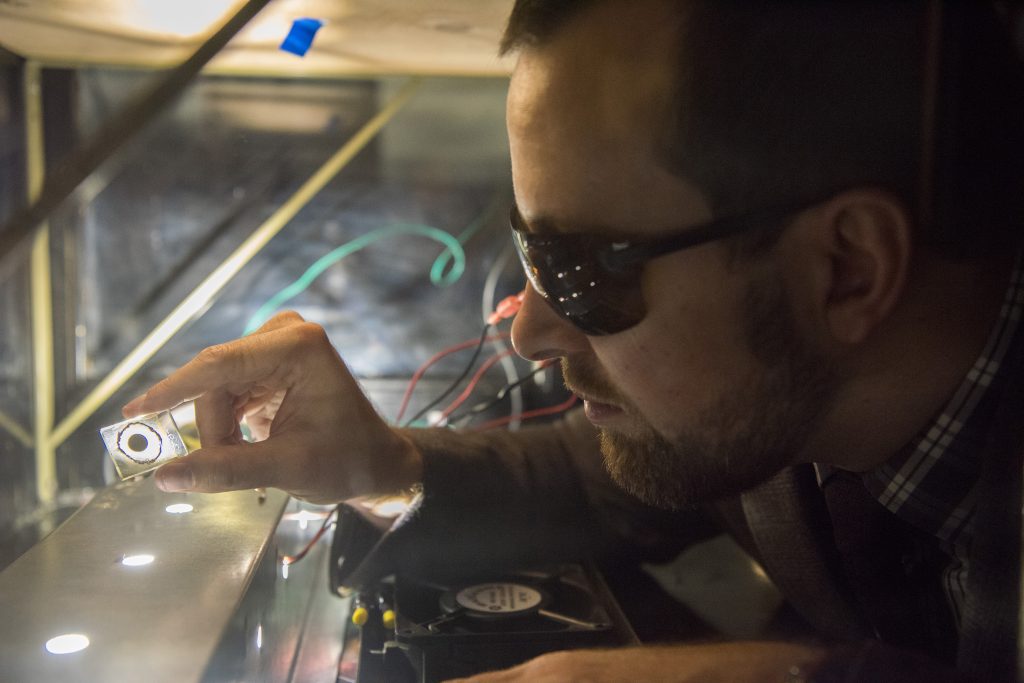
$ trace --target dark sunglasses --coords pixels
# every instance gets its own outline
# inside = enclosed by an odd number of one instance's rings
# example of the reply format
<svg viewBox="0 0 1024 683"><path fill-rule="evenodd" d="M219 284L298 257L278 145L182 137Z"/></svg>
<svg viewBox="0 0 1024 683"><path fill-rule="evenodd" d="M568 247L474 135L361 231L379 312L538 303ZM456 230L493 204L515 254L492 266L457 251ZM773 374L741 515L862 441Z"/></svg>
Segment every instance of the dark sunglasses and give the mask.
<svg viewBox="0 0 1024 683"><path fill-rule="evenodd" d="M639 323L647 314L641 284L643 266L654 258L776 223L779 228L785 226L785 219L810 205L805 203L798 207L790 206L725 218L689 227L669 235L653 239L624 239L585 233L567 233L539 234L530 232L517 208L512 206L510 220L515 245L530 284L559 315L589 336L608 335L623 331Z"/></svg>

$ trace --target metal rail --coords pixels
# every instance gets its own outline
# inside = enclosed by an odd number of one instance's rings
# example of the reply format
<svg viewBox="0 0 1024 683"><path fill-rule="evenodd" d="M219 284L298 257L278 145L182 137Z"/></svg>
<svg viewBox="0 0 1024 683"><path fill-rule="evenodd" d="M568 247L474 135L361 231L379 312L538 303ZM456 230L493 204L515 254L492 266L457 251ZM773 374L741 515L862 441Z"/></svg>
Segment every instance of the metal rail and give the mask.
<svg viewBox="0 0 1024 683"><path fill-rule="evenodd" d="M55 407L55 377L53 343L53 308L50 251L50 228L44 220L34 235L30 260L30 288L33 383L33 431L36 450L36 464L35 473L37 498L42 505L51 504L57 493L56 462L55 449L50 447L48 437L54 423ZM45 156L43 130L41 88L41 69L37 63L26 61L23 73L26 143L26 168L29 202L37 200L43 186L45 175Z"/></svg>
<svg viewBox="0 0 1024 683"><path fill-rule="evenodd" d="M3 429L9 433L20 443L29 449L33 447L33 436L13 418L0 410L0 429Z"/></svg>

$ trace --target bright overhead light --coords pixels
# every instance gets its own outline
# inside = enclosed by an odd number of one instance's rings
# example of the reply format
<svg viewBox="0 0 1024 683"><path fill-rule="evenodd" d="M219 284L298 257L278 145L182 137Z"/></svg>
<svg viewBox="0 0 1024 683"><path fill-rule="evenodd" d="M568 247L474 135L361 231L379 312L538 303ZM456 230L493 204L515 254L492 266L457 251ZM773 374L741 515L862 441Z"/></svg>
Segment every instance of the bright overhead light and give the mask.
<svg viewBox="0 0 1024 683"><path fill-rule="evenodd" d="M57 636L47 641L45 645L45 649L52 654L69 654L80 651L88 647L90 643L88 637L83 634L72 633Z"/></svg>
<svg viewBox="0 0 1024 683"><path fill-rule="evenodd" d="M138 554L136 555L132 555L124 556L121 562L124 566L134 567L143 566L150 564L156 559L152 554Z"/></svg>
<svg viewBox="0 0 1024 683"><path fill-rule="evenodd" d="M185 503L177 503L169 505L165 508L165 512L172 514L183 514L191 512L195 509L191 504Z"/></svg>
<svg viewBox="0 0 1024 683"><path fill-rule="evenodd" d="M224 19L228 10L233 4L231 0L176 0L172 3L165 0L136 0L126 10L128 21L139 28L156 33L172 34L182 37L192 37L208 31Z"/></svg>

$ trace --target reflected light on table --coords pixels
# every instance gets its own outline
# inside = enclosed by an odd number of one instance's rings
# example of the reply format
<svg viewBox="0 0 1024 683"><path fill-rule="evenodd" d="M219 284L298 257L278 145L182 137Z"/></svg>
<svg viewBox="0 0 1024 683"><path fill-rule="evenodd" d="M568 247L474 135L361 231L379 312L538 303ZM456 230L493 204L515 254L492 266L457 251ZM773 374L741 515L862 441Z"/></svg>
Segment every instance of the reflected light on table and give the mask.
<svg viewBox="0 0 1024 683"><path fill-rule="evenodd" d="M45 649L52 654L69 654L81 651L88 647L90 643L88 637L83 634L71 633L57 636L47 641L45 645Z"/></svg>
<svg viewBox="0 0 1024 683"><path fill-rule="evenodd" d="M121 564L128 567L138 567L147 565L153 563L156 558L150 554L137 554L135 555L125 555L121 561Z"/></svg>

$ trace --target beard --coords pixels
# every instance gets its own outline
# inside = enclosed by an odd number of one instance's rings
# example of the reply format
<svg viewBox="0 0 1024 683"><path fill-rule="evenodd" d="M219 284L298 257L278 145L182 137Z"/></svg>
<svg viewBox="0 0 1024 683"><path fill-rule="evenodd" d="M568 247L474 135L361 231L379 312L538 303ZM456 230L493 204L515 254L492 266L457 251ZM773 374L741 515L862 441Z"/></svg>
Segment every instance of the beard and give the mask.
<svg viewBox="0 0 1024 683"><path fill-rule="evenodd" d="M680 509L735 495L764 482L793 461L831 403L838 381L826 362L803 344L781 283L776 280L752 283L744 294L742 305L745 340L759 365L744 382L698 415L695 427L669 437L660 434L629 401L620 395L596 367L583 360L562 359L563 374L567 385L603 399L615 397L615 402L631 417L629 430L600 429L600 443L606 469L618 485L647 504L670 509Z"/></svg>

